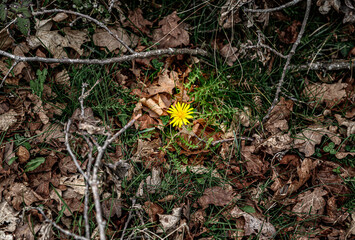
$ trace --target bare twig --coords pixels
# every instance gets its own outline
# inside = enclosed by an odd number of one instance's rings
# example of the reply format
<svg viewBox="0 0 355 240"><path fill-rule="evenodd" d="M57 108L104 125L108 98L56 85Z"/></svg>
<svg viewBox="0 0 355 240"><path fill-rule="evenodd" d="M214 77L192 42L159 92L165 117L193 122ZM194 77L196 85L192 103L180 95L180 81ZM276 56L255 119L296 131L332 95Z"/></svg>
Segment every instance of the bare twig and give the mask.
<svg viewBox="0 0 355 240"><path fill-rule="evenodd" d="M0 30L0 34L1 33L8 28L17 21L17 18L14 19L2 29Z"/></svg>
<svg viewBox="0 0 355 240"><path fill-rule="evenodd" d="M288 69L294 71L317 70L325 71L329 71L340 70L349 69L349 70L355 67L355 58L348 60L339 60L331 62L318 62L308 63L300 65L289 65Z"/></svg>
<svg viewBox="0 0 355 240"><path fill-rule="evenodd" d="M244 8L242 9L246 12L257 13L268 13L278 11L291 6L295 5L303 0L294 0L285 4L274 8L264 9L252 9Z"/></svg>
<svg viewBox="0 0 355 240"><path fill-rule="evenodd" d="M18 61L15 60L15 61L5 75L2 80L0 84L0 87L1 89L6 79L15 66L18 64Z"/></svg>
<svg viewBox="0 0 355 240"><path fill-rule="evenodd" d="M211 145L214 146L218 144L218 143L222 143L237 140L235 139L240 139L250 141L254 141L255 139L251 137L246 137L242 136L238 137L237 135L237 138L230 138L224 139L213 141L212 141Z"/></svg>
<svg viewBox="0 0 355 240"><path fill-rule="evenodd" d="M115 34L103 23L87 15L73 11L69 10L59 9L52 9L48 10L45 10L34 12L31 13L35 16L50 13L64 13L76 15L89 20L95 23L99 26L103 28L118 41L132 54L137 53L132 49Z"/></svg>
<svg viewBox="0 0 355 240"><path fill-rule="evenodd" d="M124 238L125 232L132 217L132 213L134 210L135 205L136 201L136 200L134 197L132 200L132 204L131 209L129 213L129 215L126 221L124 228L122 232L121 240L125 239Z"/></svg>
<svg viewBox="0 0 355 240"><path fill-rule="evenodd" d="M277 91L276 89L275 97L266 115L263 119L263 123L264 122L269 118L271 112L276 105L279 100L280 91L284 81L286 74L286 72L290 63L291 59L295 53L296 49L300 43L307 23L310 11L311 5L311 0L307 0L307 5L305 14L300 31L295 42L292 47L291 50L287 56L287 59L282 72L281 78L277 86Z"/></svg>
<svg viewBox="0 0 355 240"><path fill-rule="evenodd" d="M16 55L0 50L0 55L13 59L19 62L37 62L52 63L75 64L94 64L103 65L122 62L129 61L140 58L146 58L165 55L174 55L185 54L206 56L209 54L205 50L199 49L191 49L183 48L179 49L170 48L166 49L153 50L146 52L141 52L123 56L105 59L71 59L65 58L61 59L55 58L31 57L25 57Z"/></svg>
<svg viewBox="0 0 355 240"><path fill-rule="evenodd" d="M90 238L83 237L75 234L69 231L62 228L54 222L47 217L42 209L38 207L27 207L27 210L33 210L33 209L38 211L42 214L45 219L45 221L49 223L56 228L61 232L75 239L84 240L89 240Z"/></svg>

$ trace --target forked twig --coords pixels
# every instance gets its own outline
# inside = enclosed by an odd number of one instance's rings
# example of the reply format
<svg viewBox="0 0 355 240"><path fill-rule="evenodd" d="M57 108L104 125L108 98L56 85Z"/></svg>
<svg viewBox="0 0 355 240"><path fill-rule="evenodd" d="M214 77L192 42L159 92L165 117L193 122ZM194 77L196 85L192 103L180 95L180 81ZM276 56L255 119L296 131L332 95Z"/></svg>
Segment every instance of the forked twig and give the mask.
<svg viewBox="0 0 355 240"><path fill-rule="evenodd" d="M246 12L257 13L268 13L278 11L289 7L295 5L303 0L294 0L285 4L274 8L264 9L252 9L244 8L242 9Z"/></svg>

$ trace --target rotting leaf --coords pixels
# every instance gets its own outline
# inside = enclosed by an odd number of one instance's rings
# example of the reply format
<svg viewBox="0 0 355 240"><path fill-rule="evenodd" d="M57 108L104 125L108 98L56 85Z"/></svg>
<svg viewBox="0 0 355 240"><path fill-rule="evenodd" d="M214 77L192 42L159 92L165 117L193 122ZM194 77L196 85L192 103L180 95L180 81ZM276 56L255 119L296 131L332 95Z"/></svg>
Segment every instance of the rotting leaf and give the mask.
<svg viewBox="0 0 355 240"><path fill-rule="evenodd" d="M171 48L176 47L182 45L188 45L189 43L189 35L187 31L183 28L183 24L177 22L181 20L177 15L176 11L173 12L173 13L167 16L157 24L162 27L153 31L153 41L157 44L159 48Z"/></svg>
<svg viewBox="0 0 355 240"><path fill-rule="evenodd" d="M212 204L216 206L224 206L230 203L233 199L235 195L234 191L233 190L229 184L229 189L225 189L219 186L211 187L213 188L208 188L204 191L204 195L198 199L198 202L202 208L202 209L206 209L210 204Z"/></svg>
<svg viewBox="0 0 355 240"><path fill-rule="evenodd" d="M177 225L181 218L182 211L182 207L172 208L172 214L169 215L165 214L159 214L158 212L159 219L160 225L161 223L161 228L158 229L157 232L158 233L166 232L173 229Z"/></svg>
<svg viewBox="0 0 355 240"><path fill-rule="evenodd" d="M16 213L14 209L5 201L3 200L0 204L0 237L2 240L1 236L4 236L11 235L7 237L11 237L6 239L12 239L12 234L16 229L17 227L17 223L18 223L20 219L17 217L18 213Z"/></svg>
<svg viewBox="0 0 355 240"><path fill-rule="evenodd" d="M149 201L146 201L143 208L148 215L149 217L149 221L152 222L157 222L158 220L158 214L163 214L164 212L163 208L157 204Z"/></svg>

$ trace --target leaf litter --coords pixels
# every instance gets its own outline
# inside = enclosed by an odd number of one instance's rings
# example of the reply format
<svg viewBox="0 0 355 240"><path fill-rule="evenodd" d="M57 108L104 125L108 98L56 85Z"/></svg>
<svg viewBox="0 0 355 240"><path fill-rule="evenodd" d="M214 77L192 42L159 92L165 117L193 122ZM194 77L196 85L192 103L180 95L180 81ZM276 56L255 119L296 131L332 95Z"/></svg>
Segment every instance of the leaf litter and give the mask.
<svg viewBox="0 0 355 240"><path fill-rule="evenodd" d="M342 80L335 83L307 83L302 94L309 99L308 106L318 109L320 105L328 111L319 123L305 126L291 131L290 126L294 116L296 102L282 98L271 112L269 119L264 123L252 117L253 109L247 106L236 110L231 129L211 124L205 119L195 119L190 128L176 129L173 136L165 135L168 115L166 110L177 101L193 102L192 93L200 87L198 82L187 88L186 81L194 65L181 64L183 58L179 56L159 59L164 67L156 68L153 60L135 60L131 69L117 73L116 81L138 97L132 117L142 115L134 125L142 133L135 143L129 165L106 163L108 173L102 172L102 177L108 181L102 184L103 210L106 220L113 219L109 226L109 230L122 228L128 216L129 192L121 186L124 178L129 182L137 176L137 171L131 164L143 166L145 172L135 196L141 198L145 215L156 233L171 233L186 224L190 235L177 232L175 238L209 236L211 220L220 220L221 215L232 222L231 230L225 230L230 238L239 239L256 236L260 239L273 239L281 225L271 222L269 213L276 205L288 209L285 214L298 220L307 220L318 215L316 228L330 238L355 236L354 215L349 213L344 205L351 190L346 180L355 176L354 168L327 159L332 155L339 159L344 159L355 154L344 147L354 134L354 108L344 113L338 110L353 100L353 88ZM56 97L51 84L46 82L43 87L43 98L27 90L18 90L16 100L0 96L0 129L8 141L0 147L0 211L0 237L5 239L12 234L28 239L34 239L33 232L40 238L52 234L49 224L43 224L39 212L31 211L36 220L33 228L19 218L18 212L26 206L45 205L49 218L61 211L63 215L58 223L70 229L74 215L83 213L82 199L85 192L84 178L78 172L64 145L64 125L53 120L54 115L61 116L67 105L56 105ZM42 20L36 19L35 32L26 41L15 45L7 30L1 33L2 51L11 48L16 55L26 56L31 50L41 57L52 56L67 59L68 55L85 56L83 44L90 41L88 31L74 30L68 27L56 31L55 23L68 19L67 14L58 14L53 18ZM175 11L158 22L158 27L152 31L153 22L146 20L142 9L127 12L129 16L122 22L122 26L131 29L135 34L131 34L116 23L109 29L138 52L146 48L137 38L136 34L144 34L155 43L158 48L165 48L191 45L188 27ZM270 60L267 50L251 55L243 50L245 46L253 46L252 41L237 47L219 40L218 48L227 65L231 66L240 58L258 59L265 64ZM83 131L93 134L101 134L107 130L93 108L86 108L84 115L86 122L82 121L79 109L73 110L72 119L74 123L70 132ZM180 178L191 176L178 191L189 185L199 190L207 175L221 184L214 186L207 186L201 193L194 192L182 197L164 192L169 174L174 174ZM94 45L115 54L128 51L120 43L104 30L97 28L92 36ZM243 20L239 15L239 5L233 10L234 1L228 1L221 10L222 16L218 24L227 30ZM53 81L62 87L67 94L71 83L70 71L51 64L55 69ZM279 40L285 44L292 44L297 37L300 22L294 21L290 26L279 31ZM10 75L11 80L21 85L27 68L35 76L29 64L20 62ZM331 7L339 10L337 1L317 1L323 14L327 14ZM248 133L253 134L253 141L235 139L230 142L226 140ZM80 154L85 155L88 146L77 140L72 144L81 150ZM169 161L168 154L187 157L177 164ZM322 149L331 142L337 153L327 153ZM145 71L157 70L155 76L150 80L143 76ZM259 14L259 19L250 19L248 24L254 21L268 22L268 16ZM119 159L123 158L122 150L120 155L113 149L107 156ZM26 129L25 141L16 135L17 129ZM3 73L8 72L8 65L1 61L0 68ZM212 151L213 141L225 140ZM210 212L216 209L222 214L211 217ZM39 143L56 149L52 150L40 148ZM346 0L347 9L351 9L351 4ZM347 21L351 21L351 14L347 14ZM215 169L210 169L210 164L215 164ZM84 170L87 163L81 163ZM74 51L65 51L69 47ZM36 166L33 170L27 166ZM110 189L112 183L117 186ZM284 231L293 231L292 227ZM306 231L308 226L301 226Z"/></svg>

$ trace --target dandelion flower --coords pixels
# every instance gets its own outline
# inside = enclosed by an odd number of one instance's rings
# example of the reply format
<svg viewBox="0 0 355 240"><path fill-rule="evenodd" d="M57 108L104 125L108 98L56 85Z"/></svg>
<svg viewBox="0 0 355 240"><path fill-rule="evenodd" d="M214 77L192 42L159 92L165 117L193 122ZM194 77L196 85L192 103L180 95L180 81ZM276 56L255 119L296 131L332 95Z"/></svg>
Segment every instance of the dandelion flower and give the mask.
<svg viewBox="0 0 355 240"><path fill-rule="evenodd" d="M177 126L180 128L183 124L185 125L189 123L188 119L192 119L193 118L192 113L193 115L193 108L190 107L190 104L183 103L179 103L179 101L175 106L171 106L168 110L167 112L170 113L170 118L174 119L169 123L173 125L173 127Z"/></svg>

